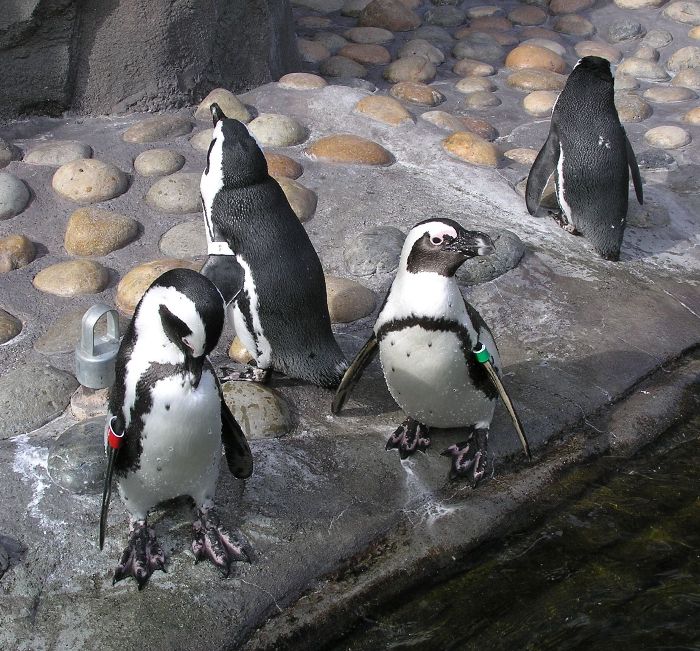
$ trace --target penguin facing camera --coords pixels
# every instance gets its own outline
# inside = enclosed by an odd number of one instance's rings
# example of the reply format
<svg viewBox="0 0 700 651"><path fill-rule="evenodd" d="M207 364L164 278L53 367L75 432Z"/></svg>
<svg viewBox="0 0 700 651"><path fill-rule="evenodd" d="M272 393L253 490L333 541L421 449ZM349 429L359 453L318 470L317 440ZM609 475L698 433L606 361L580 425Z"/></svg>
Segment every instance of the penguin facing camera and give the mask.
<svg viewBox="0 0 700 651"><path fill-rule="evenodd" d="M500 381L500 357L490 330L477 311L463 298L455 278L456 271L469 258L494 252L493 242L487 234L466 230L452 219L431 219L418 224L409 232L403 247L398 270L369 339L352 362L339 387L332 405L332 413L338 414L364 370L378 352L389 392L408 417L387 441L386 449L397 448L402 459L430 445L430 428L463 428L468 435L466 440L450 446L443 454L451 458L451 478L466 477L475 485L482 477L486 467L488 435L497 397L501 395L511 415L528 457L530 453L519 419Z"/></svg>
<svg viewBox="0 0 700 651"><path fill-rule="evenodd" d="M316 251L277 181L268 174L266 159L256 141L241 122L227 117L215 102L210 106L215 127L200 185L209 257L201 272L221 290L238 336L259 369L272 370L325 387L336 388L347 366L347 361L333 335L328 308L324 273Z"/></svg>
<svg viewBox="0 0 700 651"><path fill-rule="evenodd" d="M110 391L108 417L105 433L108 461L103 494L99 542L103 548L113 474L116 474L119 492L130 517L129 539L114 574L114 583L132 576L141 590L155 570L165 570L165 555L147 521L149 511L159 503L183 495L192 497L196 508L192 547L196 560L209 559L227 577L234 561L251 561L252 549L241 535L228 532L221 524L214 506L215 489L218 478L222 443L230 472L237 478L249 478L253 468L251 452L242 430L226 405L216 374L207 357L217 344L224 324L224 305L220 293L208 279L190 269L175 269L165 273L154 281L139 302L118 351L115 382Z"/></svg>
<svg viewBox="0 0 700 651"><path fill-rule="evenodd" d="M614 101L614 82L609 63L605 58L588 56L581 59L573 69L553 109L549 134L529 173L526 189L526 203L529 214L536 215L543 191L550 176L554 174L557 201L560 211L554 218L564 229L573 234L581 234L590 241L597 253L607 260L618 261L626 223L628 204L629 170L631 174L638 202L643 203L642 183L634 153L619 118Z"/></svg>

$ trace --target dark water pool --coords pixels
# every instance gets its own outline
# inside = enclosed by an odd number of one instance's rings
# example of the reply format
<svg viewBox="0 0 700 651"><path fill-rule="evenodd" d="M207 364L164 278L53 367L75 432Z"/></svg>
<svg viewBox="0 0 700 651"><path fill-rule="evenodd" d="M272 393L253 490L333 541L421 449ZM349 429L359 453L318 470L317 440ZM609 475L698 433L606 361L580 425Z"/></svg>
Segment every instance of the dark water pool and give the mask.
<svg viewBox="0 0 700 651"><path fill-rule="evenodd" d="M585 487L575 498L532 530L509 536L497 544L475 552L468 571L440 585L408 595L389 605L332 647L333 651L381 649L439 650L466 649L494 650L615 649L620 651L651 650L700 650L700 416L697 391L690 401L691 416L631 461L607 457L574 472L564 482Z"/></svg>

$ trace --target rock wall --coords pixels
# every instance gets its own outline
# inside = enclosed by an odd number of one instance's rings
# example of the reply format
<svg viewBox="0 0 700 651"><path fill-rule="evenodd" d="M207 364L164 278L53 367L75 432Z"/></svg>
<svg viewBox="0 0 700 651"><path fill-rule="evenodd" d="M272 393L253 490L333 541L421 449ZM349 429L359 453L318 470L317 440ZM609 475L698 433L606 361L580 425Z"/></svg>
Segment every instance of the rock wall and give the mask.
<svg viewBox="0 0 700 651"><path fill-rule="evenodd" d="M35 113L57 114L65 110L88 114L102 114L171 108L198 102L213 88L220 86L236 91L243 91L300 68L289 0L4 0L0 20L0 119Z"/></svg>

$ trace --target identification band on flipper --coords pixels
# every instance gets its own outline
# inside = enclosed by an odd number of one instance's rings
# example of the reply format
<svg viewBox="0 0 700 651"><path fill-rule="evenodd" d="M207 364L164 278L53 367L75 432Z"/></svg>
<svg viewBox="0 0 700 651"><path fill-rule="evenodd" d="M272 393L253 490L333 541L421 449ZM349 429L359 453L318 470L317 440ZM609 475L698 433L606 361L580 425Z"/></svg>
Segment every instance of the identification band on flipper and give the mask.
<svg viewBox="0 0 700 651"><path fill-rule="evenodd" d="M101 551L103 547L106 531L106 526L107 516L111 497L112 479L114 466L114 462L120 449L123 445L125 431L119 434L114 431L113 424L117 416L113 416L108 423L107 440L107 445L108 463L104 481L99 532L99 547Z"/></svg>

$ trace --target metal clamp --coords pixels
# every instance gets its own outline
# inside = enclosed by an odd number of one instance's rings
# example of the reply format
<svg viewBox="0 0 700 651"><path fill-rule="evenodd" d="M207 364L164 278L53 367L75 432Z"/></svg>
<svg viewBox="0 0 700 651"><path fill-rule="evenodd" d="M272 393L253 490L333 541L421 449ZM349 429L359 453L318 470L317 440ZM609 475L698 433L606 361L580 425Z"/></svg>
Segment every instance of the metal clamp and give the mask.
<svg viewBox="0 0 700 651"><path fill-rule="evenodd" d="M114 383L116 359L120 343L119 318L117 311L104 304L97 304L88 309L82 318L81 339L75 350L76 376L81 385L94 389L109 387ZM96 338L95 333L96 324L106 315L107 319L107 331L106 335Z"/></svg>

